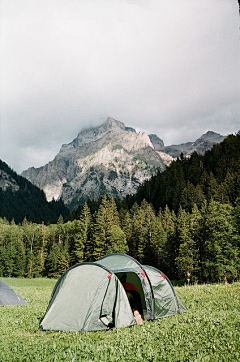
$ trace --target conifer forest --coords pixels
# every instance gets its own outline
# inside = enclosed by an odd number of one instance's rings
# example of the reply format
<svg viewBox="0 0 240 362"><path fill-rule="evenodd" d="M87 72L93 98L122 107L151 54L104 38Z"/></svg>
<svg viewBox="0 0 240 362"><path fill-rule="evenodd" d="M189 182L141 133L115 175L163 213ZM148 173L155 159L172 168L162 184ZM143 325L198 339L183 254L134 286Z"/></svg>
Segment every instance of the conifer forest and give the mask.
<svg viewBox="0 0 240 362"><path fill-rule="evenodd" d="M175 161L163 172L159 173L141 186L136 194L132 195L121 201L105 196L97 202L90 201L83 205L66 217L60 216L57 223L35 223L26 219L17 224L14 220L0 219L0 276L11 277L58 277L72 265L86 261L95 261L105 254L118 252L128 254L145 264L153 265L168 275L171 280L193 283L231 281L239 279L240 221L240 133L228 136L221 144L216 145L204 155L194 154L189 158L181 157Z"/></svg>

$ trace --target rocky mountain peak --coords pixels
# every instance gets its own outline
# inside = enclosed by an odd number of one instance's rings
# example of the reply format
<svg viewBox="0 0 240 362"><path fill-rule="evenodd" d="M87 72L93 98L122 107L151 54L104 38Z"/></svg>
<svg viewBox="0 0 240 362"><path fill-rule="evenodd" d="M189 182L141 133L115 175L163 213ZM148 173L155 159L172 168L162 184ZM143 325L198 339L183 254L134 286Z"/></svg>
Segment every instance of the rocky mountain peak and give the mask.
<svg viewBox="0 0 240 362"><path fill-rule="evenodd" d="M108 117L106 121L102 124L96 127L92 127L86 128L78 133L78 138L84 137L82 136L86 137L87 134L91 134L95 135L102 134L102 135L107 132L117 132L122 130L124 131L125 130L125 126L124 123L121 122L114 119L110 117Z"/></svg>
<svg viewBox="0 0 240 362"><path fill-rule="evenodd" d="M80 131L78 135L71 143L63 145L60 151L53 160L46 165L38 169L31 168L21 174L28 179L42 189L43 189L48 200L62 198L67 205L74 203L76 199L82 201L89 198L96 199L105 194L112 196L121 198L129 194L136 192L137 187L144 181L148 179L155 173L157 169L164 169L165 165L161 157L154 149L154 147L148 135L143 132L136 132L132 127L125 127L124 123L118 121L109 117L104 124Z"/></svg>
<svg viewBox="0 0 240 362"><path fill-rule="evenodd" d="M165 147L162 139L154 134L148 135L143 132L136 132L132 127L127 127L121 122L109 117L106 122L97 127L93 127L80 131L78 135L71 143L63 145L60 151L53 160L46 165L37 169L31 168L21 174L44 191L48 201L61 197L68 206L73 207L89 199L97 199L105 194L115 197L122 198L129 194L135 193L139 185L151 177L159 170L163 170L167 166L177 157L182 153L189 156L194 150L202 152L216 142L214 136L211 132L206 134L207 139L193 143L192 142L175 146L171 146Z"/></svg>
<svg viewBox="0 0 240 362"><path fill-rule="evenodd" d="M204 134L198 139L193 143L194 147L197 147L200 153L204 153L205 151L210 149L213 145L221 142L224 140L225 136L223 136L218 133L216 133L212 131L208 131Z"/></svg>
<svg viewBox="0 0 240 362"><path fill-rule="evenodd" d="M208 131L200 137L196 142L199 140L211 141L215 141L219 142L219 140L222 140L226 137L224 136L223 136L218 133L216 133L212 131Z"/></svg>
<svg viewBox="0 0 240 362"><path fill-rule="evenodd" d="M179 145L173 145L164 147L164 152L171 156L175 158L179 157L182 153L185 156L190 156L193 152L197 152L201 154L203 154L208 150L210 150L213 146L214 145L223 141L226 136L223 136L219 134L212 131L208 131L195 141L191 142L183 143Z"/></svg>
<svg viewBox="0 0 240 362"><path fill-rule="evenodd" d="M155 134L149 134L149 137L153 145L155 150L158 151L162 151L164 147L164 143L162 139L161 139Z"/></svg>
<svg viewBox="0 0 240 362"><path fill-rule="evenodd" d="M85 145L96 142L105 137L109 134L116 133L120 133L125 131L125 125L121 122L109 117L104 123L99 126L95 127L91 127L84 129L80 131L77 137L70 145L74 147L78 147L81 145ZM63 145L66 146L68 145Z"/></svg>
<svg viewBox="0 0 240 362"><path fill-rule="evenodd" d="M105 123L108 128L109 126L109 129L117 128L121 128L121 129L125 130L125 126L124 123L121 122L112 118L113 117L108 117L106 122Z"/></svg>

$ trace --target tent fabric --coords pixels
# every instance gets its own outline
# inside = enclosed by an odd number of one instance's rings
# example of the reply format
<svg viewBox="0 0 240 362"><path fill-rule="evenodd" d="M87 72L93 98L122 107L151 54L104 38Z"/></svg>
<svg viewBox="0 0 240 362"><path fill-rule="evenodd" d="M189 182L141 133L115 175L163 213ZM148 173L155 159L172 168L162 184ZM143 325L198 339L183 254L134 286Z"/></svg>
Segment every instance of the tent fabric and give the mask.
<svg viewBox="0 0 240 362"><path fill-rule="evenodd" d="M138 301L141 305L141 312L145 320L151 320L172 315L179 313L186 312L186 308L177 296L172 285L166 276L157 269L149 266L143 266L133 258L125 254L116 253L107 255L96 262L77 264L66 271L60 278L54 287L50 301L44 317L40 325L40 329L44 330L75 331L92 331L131 326L136 323L124 286L124 282L139 292Z"/></svg>
<svg viewBox="0 0 240 362"><path fill-rule="evenodd" d="M0 306L17 305L22 305L26 304L26 301L22 298L11 288L6 284L4 282L0 281Z"/></svg>
<svg viewBox="0 0 240 362"><path fill-rule="evenodd" d="M113 254L109 254L101 258L97 261L97 263L102 265L107 268L115 272L123 270L129 270L134 271L141 274L142 268L141 264L138 261L131 257L125 254L115 253Z"/></svg>
<svg viewBox="0 0 240 362"><path fill-rule="evenodd" d="M117 328L132 325L135 323L125 291L118 278L100 265L93 263L83 263L77 265L73 268L70 268L61 278L55 288L46 314L41 324L41 329L65 330L76 331L90 331L106 329L110 326L114 324Z"/></svg>
<svg viewBox="0 0 240 362"><path fill-rule="evenodd" d="M186 307L183 304L180 299L176 294L172 285L166 275L156 268L150 266L144 265L144 268L148 275L153 288L154 296L154 307L153 305L154 312L154 316L156 319L161 317L173 315L177 313L182 313L187 311Z"/></svg>

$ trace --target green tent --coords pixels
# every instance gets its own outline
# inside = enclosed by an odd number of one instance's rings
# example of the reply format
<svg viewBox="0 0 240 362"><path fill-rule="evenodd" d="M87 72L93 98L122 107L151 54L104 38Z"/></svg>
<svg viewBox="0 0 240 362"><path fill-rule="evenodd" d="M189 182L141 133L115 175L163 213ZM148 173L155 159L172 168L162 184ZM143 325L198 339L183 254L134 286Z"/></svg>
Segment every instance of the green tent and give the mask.
<svg viewBox="0 0 240 362"><path fill-rule="evenodd" d="M88 331L102 330L112 328L117 328L130 326L136 324L127 296L126 292L121 281L124 279L126 283L133 285L138 292L141 311L144 320L151 320L183 312L187 310L175 293L172 285L166 276L155 268L148 266L143 266L133 258L125 254L110 254L93 263L83 263L75 265L66 271L60 278L55 286L45 315L40 325L40 329L45 330Z"/></svg>
<svg viewBox="0 0 240 362"><path fill-rule="evenodd" d="M6 284L4 282L0 281L0 306L17 305L22 305L26 304L26 301L22 298L11 288Z"/></svg>

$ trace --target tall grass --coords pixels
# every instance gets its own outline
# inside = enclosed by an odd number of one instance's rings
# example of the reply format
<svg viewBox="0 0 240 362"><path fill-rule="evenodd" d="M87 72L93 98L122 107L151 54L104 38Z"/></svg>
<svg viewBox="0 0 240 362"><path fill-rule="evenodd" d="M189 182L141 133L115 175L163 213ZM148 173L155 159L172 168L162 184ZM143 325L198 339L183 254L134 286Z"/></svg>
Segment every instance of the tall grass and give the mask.
<svg viewBox="0 0 240 362"><path fill-rule="evenodd" d="M72 361L169 361L174 362L180 361L223 362L240 360L240 317L239 313L240 305L240 283L224 285L202 285L175 287L176 291L188 309L187 313L157 320L152 322L144 322L144 326L137 326L109 331L76 333L70 332L43 332L39 330L39 324L48 304L52 290L56 281L49 279L13 279L3 278L2 280L12 287L29 303L24 306L16 306L0 307L0 361L4 362L19 361L45 361L49 362Z"/></svg>

